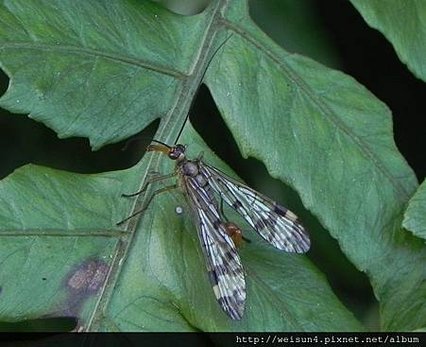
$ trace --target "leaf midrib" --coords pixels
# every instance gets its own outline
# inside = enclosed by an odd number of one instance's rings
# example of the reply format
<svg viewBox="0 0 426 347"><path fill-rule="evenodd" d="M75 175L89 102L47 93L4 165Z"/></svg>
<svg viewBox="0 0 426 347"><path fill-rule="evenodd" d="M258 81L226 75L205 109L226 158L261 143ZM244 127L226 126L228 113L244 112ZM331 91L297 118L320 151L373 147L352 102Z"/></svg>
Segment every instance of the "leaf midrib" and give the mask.
<svg viewBox="0 0 426 347"><path fill-rule="evenodd" d="M222 9L229 5L227 0L220 0L216 2L212 2L205 12L211 12L210 20L206 26L205 34L201 43L198 55L194 57L194 63L192 66L192 71L187 75L181 73L182 78L182 82L177 89L175 101L169 112L162 118L158 129L156 133L155 138L166 143L175 143L187 119L190 107L207 68L209 52L214 45L216 34L221 28L213 24L220 20ZM114 253L114 258L111 264L111 268L106 278L103 289L88 321L86 331L90 331L98 325L109 303L109 299L112 291L119 277L120 272L126 261L128 252L133 242L137 226L143 215L129 221L126 228L129 234L128 238L118 243ZM158 171L162 158L158 155L150 155L145 166L145 171L140 173L142 178L138 190L142 188L146 180L147 173L151 171ZM131 214L149 201L151 189L147 189L146 193L137 198L130 213Z"/></svg>

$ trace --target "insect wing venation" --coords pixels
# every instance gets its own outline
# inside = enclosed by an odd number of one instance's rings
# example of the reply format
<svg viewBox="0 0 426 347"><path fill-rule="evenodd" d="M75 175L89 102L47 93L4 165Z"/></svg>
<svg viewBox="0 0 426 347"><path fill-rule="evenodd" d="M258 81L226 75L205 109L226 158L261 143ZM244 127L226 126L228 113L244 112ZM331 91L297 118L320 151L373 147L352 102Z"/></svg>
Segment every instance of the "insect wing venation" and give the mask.
<svg viewBox="0 0 426 347"><path fill-rule="evenodd" d="M215 190L228 205L239 213L253 228L265 240L277 248L289 252L304 253L308 251L310 247L310 241L307 232L298 220L297 216L282 206L265 196L259 193L245 185L233 179L215 168L200 161L200 169L209 179L209 183L213 190Z"/></svg>
<svg viewBox="0 0 426 347"><path fill-rule="evenodd" d="M241 230L235 223L226 221L216 199L215 193L232 208L239 213L262 238L277 248L288 252L305 253L310 247L309 236L299 221L296 215L267 197L228 176L217 169L206 164L199 159L195 160L186 159L185 152L186 146L180 145L171 146L156 140L157 145L149 145L147 151L157 151L167 154L170 159L177 161L177 172L195 222L207 266L208 272L215 296L223 310L233 319L241 319L244 311L246 296L245 274L235 246L241 242L242 236Z"/></svg>
<svg viewBox="0 0 426 347"><path fill-rule="evenodd" d="M183 182L191 208L195 216L195 221L199 238L206 261L209 277L216 298L223 310L233 319L241 319L243 314L246 297L245 280L243 267L234 243L229 235L217 209L216 199L210 197L208 191L199 186L194 178L183 176Z"/></svg>

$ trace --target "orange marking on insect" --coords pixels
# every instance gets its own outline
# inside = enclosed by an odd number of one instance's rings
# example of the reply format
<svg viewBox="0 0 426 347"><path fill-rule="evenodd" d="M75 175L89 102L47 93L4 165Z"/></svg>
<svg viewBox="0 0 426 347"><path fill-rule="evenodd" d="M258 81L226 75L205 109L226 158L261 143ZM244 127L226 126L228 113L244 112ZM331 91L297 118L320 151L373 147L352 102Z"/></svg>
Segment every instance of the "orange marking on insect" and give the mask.
<svg viewBox="0 0 426 347"><path fill-rule="evenodd" d="M228 235L230 236L234 243L237 248L238 248L241 246L243 237L241 229L235 224L231 222L225 222L224 225Z"/></svg>

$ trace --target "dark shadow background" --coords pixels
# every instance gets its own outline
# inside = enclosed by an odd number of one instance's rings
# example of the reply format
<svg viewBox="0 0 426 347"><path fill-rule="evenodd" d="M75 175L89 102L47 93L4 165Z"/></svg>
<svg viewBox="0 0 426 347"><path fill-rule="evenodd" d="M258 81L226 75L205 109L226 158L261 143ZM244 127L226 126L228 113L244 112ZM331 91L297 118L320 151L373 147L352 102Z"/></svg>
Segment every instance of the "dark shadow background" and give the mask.
<svg viewBox="0 0 426 347"><path fill-rule="evenodd" d="M426 95L425 84L413 76L404 64L400 62L391 45L380 33L369 27L349 2L341 0L326 1L320 0L267 0L252 0L251 5L251 14L260 27L287 50L307 55L329 66L342 70L356 79L390 107L393 113L395 141L402 154L415 172L421 182L426 175L426 163L423 151L426 146L425 130L420 116L425 114L426 107L423 101ZM0 179L5 177L24 164L31 163L77 172L90 173L122 169L133 165L140 159L149 140L153 135L159 122L152 124L142 135L140 140L109 145L96 152L91 152L87 139L80 138L58 139L53 131L23 115L14 115L0 109ZM292 190L268 176L263 164L252 159L246 160L242 159L232 137L221 118L207 88L201 87L189 116L195 127L214 151L223 159L249 184L277 198L282 194L301 206L297 196ZM310 256L315 263L327 276L335 292L348 308L371 329L378 330L377 307L369 282L364 274L357 271L340 251L335 241L324 231L313 234L313 248ZM315 219L307 214L304 218L310 230L322 230ZM9 82L3 72L0 76L0 94L4 93Z"/></svg>

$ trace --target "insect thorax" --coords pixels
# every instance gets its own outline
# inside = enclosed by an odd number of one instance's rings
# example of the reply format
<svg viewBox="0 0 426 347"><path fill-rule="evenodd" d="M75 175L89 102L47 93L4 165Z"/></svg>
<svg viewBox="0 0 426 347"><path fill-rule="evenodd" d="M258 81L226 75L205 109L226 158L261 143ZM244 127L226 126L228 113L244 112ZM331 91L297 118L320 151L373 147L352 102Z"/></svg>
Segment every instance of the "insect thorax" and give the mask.
<svg viewBox="0 0 426 347"><path fill-rule="evenodd" d="M200 169L200 165L198 160L186 160L178 164L179 170L180 170L182 175L190 178L195 181L198 187L208 189L205 187L208 187L208 182L206 178Z"/></svg>
<svg viewBox="0 0 426 347"><path fill-rule="evenodd" d="M180 171L181 171L183 175L193 177L197 176L199 173L199 167L198 162L194 161L186 160L187 161L182 161L179 165Z"/></svg>

